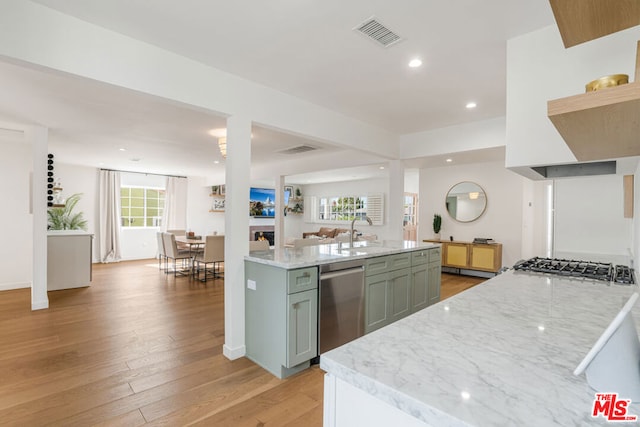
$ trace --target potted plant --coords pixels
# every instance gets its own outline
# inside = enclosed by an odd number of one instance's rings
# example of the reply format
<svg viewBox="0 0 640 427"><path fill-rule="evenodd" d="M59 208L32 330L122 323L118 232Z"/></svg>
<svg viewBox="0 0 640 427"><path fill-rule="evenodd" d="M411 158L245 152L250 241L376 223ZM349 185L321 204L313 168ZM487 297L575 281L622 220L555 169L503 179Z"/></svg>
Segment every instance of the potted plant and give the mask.
<svg viewBox="0 0 640 427"><path fill-rule="evenodd" d="M442 219L440 214L434 214L433 223L433 229L435 236L435 240L440 240L440 232L442 223Z"/></svg>
<svg viewBox="0 0 640 427"><path fill-rule="evenodd" d="M87 230L87 222L83 217L83 213L81 212L73 213L74 208L80 199L82 194L79 192L68 197L63 207L57 207L49 208L48 212L48 230Z"/></svg>

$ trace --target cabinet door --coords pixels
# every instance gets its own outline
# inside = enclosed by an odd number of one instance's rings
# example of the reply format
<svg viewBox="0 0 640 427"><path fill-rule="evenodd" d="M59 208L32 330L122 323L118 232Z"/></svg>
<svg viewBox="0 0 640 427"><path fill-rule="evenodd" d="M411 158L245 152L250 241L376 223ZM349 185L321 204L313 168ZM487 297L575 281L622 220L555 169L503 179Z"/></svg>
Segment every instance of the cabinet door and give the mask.
<svg viewBox="0 0 640 427"><path fill-rule="evenodd" d="M311 359L317 355L317 289L291 294L287 296L288 307L287 342L287 360L286 367L289 368Z"/></svg>
<svg viewBox="0 0 640 427"><path fill-rule="evenodd" d="M389 273L388 286L388 291L390 296L389 313L390 322L394 322L406 316L411 313L411 269L410 268L398 270Z"/></svg>
<svg viewBox="0 0 640 427"><path fill-rule="evenodd" d="M365 333L369 333L386 325L389 323L388 312L387 308L389 299L388 292L388 274L385 273L366 277L365 284Z"/></svg>
<svg viewBox="0 0 640 427"><path fill-rule="evenodd" d="M428 306L429 305L428 290L428 266L424 264L412 268L412 287L411 312L414 313Z"/></svg>
<svg viewBox="0 0 640 427"><path fill-rule="evenodd" d="M446 265L451 267L462 268L468 268L469 246L466 244L448 243L446 246L445 261Z"/></svg>
<svg viewBox="0 0 640 427"><path fill-rule="evenodd" d="M498 245L473 245L471 251L470 264L472 269L494 272L500 270L501 258L498 263L497 254Z"/></svg>
<svg viewBox="0 0 640 427"><path fill-rule="evenodd" d="M441 275L441 267L439 263L430 263L428 266L427 276L428 297L428 305L434 304L440 301Z"/></svg>

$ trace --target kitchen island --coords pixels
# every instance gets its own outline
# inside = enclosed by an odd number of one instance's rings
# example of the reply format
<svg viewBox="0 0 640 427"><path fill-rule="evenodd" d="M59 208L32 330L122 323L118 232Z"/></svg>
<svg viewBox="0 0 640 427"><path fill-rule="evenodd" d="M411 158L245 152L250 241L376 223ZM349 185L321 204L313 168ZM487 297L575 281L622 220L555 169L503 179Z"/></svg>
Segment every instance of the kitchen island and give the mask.
<svg viewBox="0 0 640 427"><path fill-rule="evenodd" d="M245 330L246 356L279 378L287 377L307 368L320 353L394 322L439 301L440 289L440 245L403 241L383 241L379 242L357 242L352 248L337 244L310 246L298 248L279 248L267 251L255 251L245 258ZM333 268L332 273L321 267Z"/></svg>
<svg viewBox="0 0 640 427"><path fill-rule="evenodd" d="M595 392L588 385L584 375L574 376L573 371L637 287L583 280L509 271L475 287L322 355L320 365L325 372L324 425L329 426L561 426L610 425L602 416L595 418L591 416ZM629 415L640 415L640 404L629 405ZM636 306L633 311L637 327L640 319L640 308Z"/></svg>

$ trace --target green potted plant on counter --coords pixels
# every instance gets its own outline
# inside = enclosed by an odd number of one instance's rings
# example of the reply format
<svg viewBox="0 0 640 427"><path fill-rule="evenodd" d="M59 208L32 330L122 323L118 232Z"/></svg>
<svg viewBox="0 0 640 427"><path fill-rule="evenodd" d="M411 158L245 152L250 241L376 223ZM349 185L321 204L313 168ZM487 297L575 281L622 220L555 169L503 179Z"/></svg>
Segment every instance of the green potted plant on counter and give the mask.
<svg viewBox="0 0 640 427"><path fill-rule="evenodd" d="M48 209L48 230L87 230L87 222L83 217L83 213L81 212L73 213L74 208L80 199L82 193L77 193L68 197L63 207L54 207Z"/></svg>
<svg viewBox="0 0 640 427"><path fill-rule="evenodd" d="M434 214L433 223L433 229L435 236L434 235L434 240L440 240L440 232L442 223L442 219L440 214Z"/></svg>

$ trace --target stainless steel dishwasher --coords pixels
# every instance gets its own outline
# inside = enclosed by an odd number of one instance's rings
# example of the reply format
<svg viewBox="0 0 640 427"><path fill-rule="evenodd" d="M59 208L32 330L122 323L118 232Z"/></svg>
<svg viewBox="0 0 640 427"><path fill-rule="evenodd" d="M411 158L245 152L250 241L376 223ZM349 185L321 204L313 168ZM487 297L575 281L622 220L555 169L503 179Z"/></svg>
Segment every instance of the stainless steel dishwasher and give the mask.
<svg viewBox="0 0 640 427"><path fill-rule="evenodd" d="M364 297L365 293L364 278L364 260L356 260L333 263L320 266L320 279L319 296L318 343L319 353L323 353L364 335Z"/></svg>

